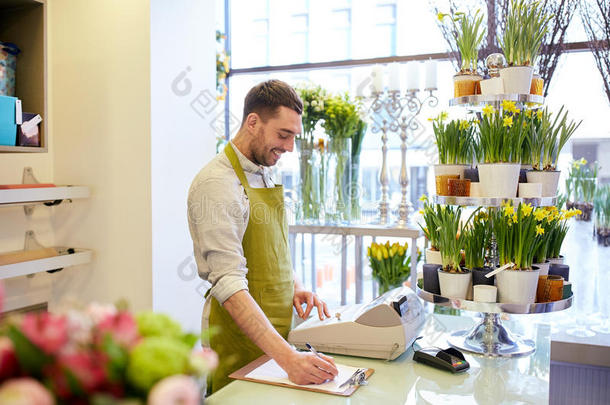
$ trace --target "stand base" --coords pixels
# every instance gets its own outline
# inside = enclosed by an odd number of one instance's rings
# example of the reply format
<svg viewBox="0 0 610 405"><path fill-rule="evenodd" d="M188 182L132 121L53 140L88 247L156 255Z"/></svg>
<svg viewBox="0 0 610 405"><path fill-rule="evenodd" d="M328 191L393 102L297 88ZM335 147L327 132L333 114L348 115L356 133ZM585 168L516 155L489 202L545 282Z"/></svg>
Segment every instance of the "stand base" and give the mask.
<svg viewBox="0 0 610 405"><path fill-rule="evenodd" d="M464 330L452 333L448 341L449 344L458 349L473 353L496 357L516 357L528 355L535 351L535 341L528 339L522 339L518 336L514 336L502 325L498 314L492 313L485 313L483 320L470 330Z"/></svg>

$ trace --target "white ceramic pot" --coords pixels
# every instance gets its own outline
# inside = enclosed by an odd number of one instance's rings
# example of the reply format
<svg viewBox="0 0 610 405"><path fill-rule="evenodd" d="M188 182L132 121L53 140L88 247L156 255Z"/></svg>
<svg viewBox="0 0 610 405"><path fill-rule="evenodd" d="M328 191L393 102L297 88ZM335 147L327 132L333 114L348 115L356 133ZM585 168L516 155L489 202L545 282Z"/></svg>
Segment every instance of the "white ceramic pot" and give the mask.
<svg viewBox="0 0 610 405"><path fill-rule="evenodd" d="M442 259L440 251L436 251L431 249L432 248L427 248L425 251L425 256L427 265L428 264L437 264L442 265Z"/></svg>
<svg viewBox="0 0 610 405"><path fill-rule="evenodd" d="M539 268L539 276L548 275L549 268L551 263L550 260L547 260L543 263L536 263L532 265Z"/></svg>
<svg viewBox="0 0 610 405"><path fill-rule="evenodd" d="M469 270L467 273L452 273L446 272L439 268L438 270L440 290L443 297L459 299L465 299L470 295L469 293L472 287L472 274Z"/></svg>
<svg viewBox="0 0 610 405"><path fill-rule="evenodd" d="M498 302L503 303L526 304L535 302L537 286L539 274L539 268L532 270L505 270L496 274L496 282L498 290Z"/></svg>
<svg viewBox="0 0 610 405"><path fill-rule="evenodd" d="M480 184L480 192L482 197L515 198L517 191L520 168L520 164L514 163L493 163L489 164L478 164Z"/></svg>
<svg viewBox="0 0 610 405"><path fill-rule="evenodd" d="M470 187L470 196L473 197L481 197L481 193L480 184L479 182L471 182Z"/></svg>
<svg viewBox="0 0 610 405"><path fill-rule="evenodd" d="M519 183L518 190L518 197L523 198L540 198L542 195L542 183Z"/></svg>
<svg viewBox="0 0 610 405"><path fill-rule="evenodd" d="M564 264L565 260L565 257L562 255L561 255L557 258L549 258L550 265L551 264Z"/></svg>
<svg viewBox="0 0 610 405"><path fill-rule="evenodd" d="M503 80L499 77L492 78L486 79L480 82L481 94L484 95L488 95L503 94L504 92Z"/></svg>
<svg viewBox="0 0 610 405"><path fill-rule="evenodd" d="M462 164L439 164L434 166L434 172L435 176L446 175L459 175L460 179L464 179L464 173L465 169L470 167L470 165Z"/></svg>
<svg viewBox="0 0 610 405"><path fill-rule="evenodd" d="M533 72L533 67L529 66L513 66L500 69L500 76L503 82L503 86L505 94L530 94L531 83Z"/></svg>
<svg viewBox="0 0 610 405"><path fill-rule="evenodd" d="M486 285L480 284L482 285L475 285L473 288L473 300L477 302L490 302L495 303L497 300L497 286Z"/></svg>
<svg viewBox="0 0 610 405"><path fill-rule="evenodd" d="M542 197L553 197L557 195L557 189L561 171L537 171L533 170L526 173L528 183L538 183L542 184Z"/></svg>

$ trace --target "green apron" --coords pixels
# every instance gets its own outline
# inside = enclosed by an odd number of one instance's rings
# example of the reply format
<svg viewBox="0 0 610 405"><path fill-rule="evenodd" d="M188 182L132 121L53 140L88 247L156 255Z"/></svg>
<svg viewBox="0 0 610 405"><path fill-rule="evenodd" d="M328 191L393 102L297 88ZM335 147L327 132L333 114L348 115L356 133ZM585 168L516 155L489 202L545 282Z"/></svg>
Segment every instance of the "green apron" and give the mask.
<svg viewBox="0 0 610 405"><path fill-rule="evenodd" d="M286 339L291 327L294 289L294 283L288 241L288 228L285 220L283 186L277 185L272 188L251 188L231 144L227 144L225 152L248 197L250 209L249 219L242 243L248 269L247 277L249 292L281 336ZM210 339L210 346L218 354L219 364L209 381L209 392L215 392L230 382L229 374L261 356L263 352L245 335L235 323L230 315L219 303L216 299L212 297L209 321L209 327L218 330Z"/></svg>

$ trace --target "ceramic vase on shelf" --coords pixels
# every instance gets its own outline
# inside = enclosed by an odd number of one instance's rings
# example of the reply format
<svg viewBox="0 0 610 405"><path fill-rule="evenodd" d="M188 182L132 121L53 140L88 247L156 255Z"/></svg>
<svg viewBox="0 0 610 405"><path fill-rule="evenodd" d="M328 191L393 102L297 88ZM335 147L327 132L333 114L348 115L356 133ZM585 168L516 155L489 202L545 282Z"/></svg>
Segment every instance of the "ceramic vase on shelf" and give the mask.
<svg viewBox="0 0 610 405"><path fill-rule="evenodd" d="M518 191L518 197L523 198L538 198L542 197L542 184L538 183L521 183L520 181Z"/></svg>
<svg viewBox="0 0 610 405"><path fill-rule="evenodd" d="M439 268L438 271L440 290L442 296L447 298L462 299L466 299L469 297L472 286L472 274L469 269L466 273L453 273L447 272Z"/></svg>
<svg viewBox="0 0 610 405"><path fill-rule="evenodd" d="M352 215L351 208L351 138L329 138L327 150L324 157L326 174L326 183L324 200L326 224L348 224Z"/></svg>
<svg viewBox="0 0 610 405"><path fill-rule="evenodd" d="M535 267L531 270L505 270L496 274L496 282L498 290L498 302L502 303L523 304L527 304L534 303L536 298L536 292L539 274L539 269Z"/></svg>
<svg viewBox="0 0 610 405"><path fill-rule="evenodd" d="M550 258L548 259L551 265L552 264L564 264L565 258L563 255L558 256L560 257L554 258Z"/></svg>
<svg viewBox="0 0 610 405"><path fill-rule="evenodd" d="M539 276L541 276L548 275L549 271L549 268L551 264L550 260L546 259L544 263L535 263L532 265L539 268Z"/></svg>
<svg viewBox="0 0 610 405"><path fill-rule="evenodd" d="M480 86L479 84L483 77L475 73L467 72L461 72L453 76L454 90L454 98L465 96L480 94Z"/></svg>
<svg viewBox="0 0 610 405"><path fill-rule="evenodd" d="M542 185L541 196L544 197L553 197L557 195L557 191L561 171L549 171L531 170L526 173L528 183L539 183Z"/></svg>
<svg viewBox="0 0 610 405"><path fill-rule="evenodd" d="M511 66L500 69L500 76L503 80L504 92L507 94L529 94L530 91L533 73L533 67L529 66Z"/></svg>
<svg viewBox="0 0 610 405"><path fill-rule="evenodd" d="M298 199L296 213L297 222L309 224L318 223L323 213L320 195L320 170L322 162L322 156L317 144L314 140L300 139L295 140L299 161Z"/></svg>
<svg viewBox="0 0 610 405"><path fill-rule="evenodd" d="M517 193L518 183L520 168L520 164L516 163L487 163L487 164L478 164L480 184L480 192L482 197L514 198Z"/></svg>

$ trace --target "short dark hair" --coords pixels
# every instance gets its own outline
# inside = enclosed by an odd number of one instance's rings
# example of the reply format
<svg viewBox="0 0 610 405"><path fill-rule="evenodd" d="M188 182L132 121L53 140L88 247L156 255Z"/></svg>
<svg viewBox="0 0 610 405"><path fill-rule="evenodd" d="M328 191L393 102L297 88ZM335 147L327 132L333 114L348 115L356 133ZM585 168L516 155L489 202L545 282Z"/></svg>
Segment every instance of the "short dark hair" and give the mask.
<svg viewBox="0 0 610 405"><path fill-rule="evenodd" d="M242 124L246 121L247 116L251 113L257 113L261 118L264 121L276 115L280 106L284 106L295 111L301 116L303 109L303 104L300 98L296 92L291 86L284 82L279 80L268 80L257 85L252 88L245 97Z"/></svg>

